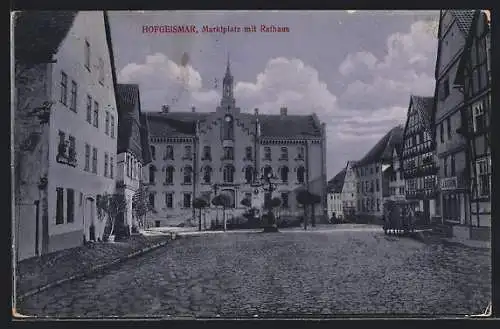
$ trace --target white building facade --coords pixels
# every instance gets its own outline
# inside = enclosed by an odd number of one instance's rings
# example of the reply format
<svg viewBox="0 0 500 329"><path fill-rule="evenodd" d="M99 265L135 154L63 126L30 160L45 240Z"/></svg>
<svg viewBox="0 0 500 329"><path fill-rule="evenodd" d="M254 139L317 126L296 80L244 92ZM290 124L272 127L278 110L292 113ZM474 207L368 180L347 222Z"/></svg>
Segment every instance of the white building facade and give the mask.
<svg viewBox="0 0 500 329"><path fill-rule="evenodd" d="M37 169L30 174L38 181L39 196L33 194L22 202L31 202L34 197L40 205L34 220L29 218L35 225L31 238L24 237L22 233L30 230L23 223L24 215L17 216L19 245L29 245L19 257L23 258L77 246L92 238L97 240L103 237L105 222L98 219L96 205L99 194L115 192L117 132L117 113L114 88L116 81L108 20L105 11L88 12L54 12L30 13L20 21L19 36L14 40L20 44L16 51L16 61L22 62L30 49L23 49L22 43L28 44L27 39L33 38L32 31L42 31L50 26L52 30L38 33L48 34L47 39L53 38L50 45L44 44L35 46L37 52L50 48L41 60L46 62L41 69L43 82L40 86L43 91L32 104L21 108L19 104L31 96L18 91L21 85L17 85L18 99L16 109L20 114L29 107L33 107L43 101L52 104L47 112L45 127L41 131L38 149L40 155L36 160L32 155L25 157L23 161L35 161ZM22 163L17 175L26 176L27 164ZM36 246L31 245L32 237L36 242ZM36 253L28 252L34 246Z"/></svg>
<svg viewBox="0 0 500 329"><path fill-rule="evenodd" d="M346 171L344 181L342 188L341 197L343 213L344 218L355 215L357 202L358 190L357 192L358 180L357 172L355 169L355 161L348 161L346 167Z"/></svg>

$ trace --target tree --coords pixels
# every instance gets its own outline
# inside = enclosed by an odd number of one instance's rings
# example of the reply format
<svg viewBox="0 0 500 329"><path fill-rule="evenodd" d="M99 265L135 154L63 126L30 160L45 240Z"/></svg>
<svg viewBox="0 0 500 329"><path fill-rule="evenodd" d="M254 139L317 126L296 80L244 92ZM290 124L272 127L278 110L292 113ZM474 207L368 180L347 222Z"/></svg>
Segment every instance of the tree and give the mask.
<svg viewBox="0 0 500 329"><path fill-rule="evenodd" d="M308 190L303 189L299 191L298 192L296 196L296 200L299 204L303 206L304 212L304 229L307 230L307 207L310 203L311 194Z"/></svg>
<svg viewBox="0 0 500 329"><path fill-rule="evenodd" d="M100 197L97 204L97 208L102 215L101 218L106 220L111 226L109 236L117 235L115 233L116 227L118 223L118 219L121 218L121 222L118 224L125 226L123 220L123 215L127 208L127 203L124 195L120 194L110 194L106 193ZM120 234L126 234L121 232L120 232Z"/></svg>
<svg viewBox="0 0 500 329"><path fill-rule="evenodd" d="M248 208L249 208L253 205L251 205L251 200L249 198L245 198L241 200L240 204Z"/></svg>
<svg viewBox="0 0 500 329"><path fill-rule="evenodd" d="M315 205L321 203L321 196L318 195L313 193L310 193L310 203L312 210L312 225L313 227L316 225L315 220Z"/></svg>
<svg viewBox="0 0 500 329"><path fill-rule="evenodd" d="M199 231L203 230L202 229L202 220L201 222L202 209L208 207L208 201L204 198L198 197L200 198L196 198L193 202L193 206L195 209L199 209Z"/></svg>
<svg viewBox="0 0 500 329"><path fill-rule="evenodd" d="M139 227L145 228L145 218L147 214L153 210L149 202L148 194L149 196L149 190L147 186L141 183L139 187L135 193L133 197L132 204L132 211L139 224Z"/></svg>
<svg viewBox="0 0 500 329"><path fill-rule="evenodd" d="M228 195L224 194L219 194L212 199L212 204L217 207L221 206L223 209L223 225L225 231L226 229L225 210L231 205L231 201Z"/></svg>

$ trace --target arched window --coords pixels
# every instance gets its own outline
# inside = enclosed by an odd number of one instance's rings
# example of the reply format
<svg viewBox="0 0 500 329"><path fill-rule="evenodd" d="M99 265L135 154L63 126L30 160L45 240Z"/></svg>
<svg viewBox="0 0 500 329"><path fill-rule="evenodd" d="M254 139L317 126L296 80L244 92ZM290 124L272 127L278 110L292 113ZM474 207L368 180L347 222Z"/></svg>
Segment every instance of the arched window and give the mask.
<svg viewBox="0 0 500 329"><path fill-rule="evenodd" d="M204 183L211 183L211 178L212 168L209 166L205 166L203 170L203 177Z"/></svg>
<svg viewBox="0 0 500 329"><path fill-rule="evenodd" d="M149 182L150 184L154 184L155 182L155 177L156 167L153 165L149 167Z"/></svg>
<svg viewBox="0 0 500 329"><path fill-rule="evenodd" d="M155 160L156 158L156 151L155 146L151 145L150 147L151 155L152 159Z"/></svg>
<svg viewBox="0 0 500 329"><path fill-rule="evenodd" d="M230 165L226 165L224 168L223 174L223 178L225 183L233 183L234 181L234 170L235 172L234 166Z"/></svg>
<svg viewBox="0 0 500 329"><path fill-rule="evenodd" d="M298 183L304 183L305 177L305 168L302 166L301 166L297 168L297 179Z"/></svg>
<svg viewBox="0 0 500 329"><path fill-rule="evenodd" d="M283 183L287 183L288 182L288 178L289 168L286 166L282 166L280 172L281 179Z"/></svg>
<svg viewBox="0 0 500 329"><path fill-rule="evenodd" d="M173 179L174 167L170 166L169 165L166 169L165 183L168 184L173 184Z"/></svg>
<svg viewBox="0 0 500 329"><path fill-rule="evenodd" d="M226 140L233 140L234 138L234 121L232 116L231 115L227 115L224 117L223 130L223 139Z"/></svg>
<svg viewBox="0 0 500 329"><path fill-rule="evenodd" d="M174 158L173 146L171 145L167 145L166 148L165 156L165 160L173 160Z"/></svg>
<svg viewBox="0 0 500 329"><path fill-rule="evenodd" d="M249 184L253 182L254 170L252 166L247 166L245 169L245 179L248 184Z"/></svg>
<svg viewBox="0 0 500 329"><path fill-rule="evenodd" d="M272 176L272 167L268 166L265 166L263 172L264 177L267 178L269 175L270 173Z"/></svg>
<svg viewBox="0 0 500 329"><path fill-rule="evenodd" d="M183 178L184 176L183 183L186 184L191 184L192 182L192 167L190 166L185 166L183 172Z"/></svg>

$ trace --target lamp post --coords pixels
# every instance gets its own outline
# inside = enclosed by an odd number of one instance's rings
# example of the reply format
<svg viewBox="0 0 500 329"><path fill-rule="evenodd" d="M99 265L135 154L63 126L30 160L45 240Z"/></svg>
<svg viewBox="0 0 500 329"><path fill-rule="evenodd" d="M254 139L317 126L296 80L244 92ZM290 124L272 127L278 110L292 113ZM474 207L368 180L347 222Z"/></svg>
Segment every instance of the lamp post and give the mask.
<svg viewBox="0 0 500 329"><path fill-rule="evenodd" d="M272 211L272 205L269 204L272 199L272 193L277 189L277 185L271 181L277 178L270 172L266 173L268 174L263 174L260 178L261 184L265 192L269 193L269 200L267 200L269 209L267 215L268 219L268 223L264 229L265 232L278 232L276 221ZM266 205L266 198L263 204Z"/></svg>

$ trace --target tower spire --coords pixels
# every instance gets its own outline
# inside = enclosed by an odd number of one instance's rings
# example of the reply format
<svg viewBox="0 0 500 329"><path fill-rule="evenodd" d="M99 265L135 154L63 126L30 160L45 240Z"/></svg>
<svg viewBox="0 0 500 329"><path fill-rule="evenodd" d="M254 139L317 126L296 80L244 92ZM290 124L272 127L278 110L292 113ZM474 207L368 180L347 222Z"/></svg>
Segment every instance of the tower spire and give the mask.
<svg viewBox="0 0 500 329"><path fill-rule="evenodd" d="M228 51L227 58L226 71L226 75L231 75L230 68L230 54Z"/></svg>

